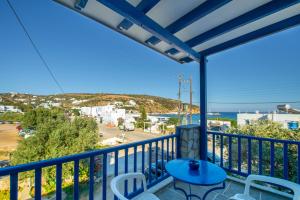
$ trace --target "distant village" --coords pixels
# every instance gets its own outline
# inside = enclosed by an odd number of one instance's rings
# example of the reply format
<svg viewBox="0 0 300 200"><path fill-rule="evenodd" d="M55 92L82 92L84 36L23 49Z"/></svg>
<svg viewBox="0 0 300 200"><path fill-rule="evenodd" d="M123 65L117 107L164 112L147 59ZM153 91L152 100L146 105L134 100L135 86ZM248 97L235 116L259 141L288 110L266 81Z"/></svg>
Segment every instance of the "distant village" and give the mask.
<svg viewBox="0 0 300 200"><path fill-rule="evenodd" d="M119 127L127 131L131 131L135 129L135 125L137 121L140 116L138 109L139 105L133 100L130 100L125 103L121 101L114 101L102 106L78 106L81 104L89 101L89 99L81 99L71 98L67 101L71 101L72 106L71 109L74 110L78 110L81 116L93 117L96 121L109 127ZM14 101L21 103L24 105L32 105L35 107L40 107L48 109L56 107L61 107L66 98L60 98L56 97L51 100L47 100L46 98L42 98L33 95L31 99L25 98L13 98ZM144 132L157 133L161 133L162 131L161 127L170 128L174 128L174 125L167 126L165 123L171 117L164 117L157 114L150 115L152 114L147 113L147 123L145 121ZM0 99L0 113L9 112L13 112L22 113L22 110L15 106L1 105L2 99ZM11 97L17 96L17 93L11 93Z"/></svg>
<svg viewBox="0 0 300 200"><path fill-rule="evenodd" d="M77 99L73 97L68 99L72 106L71 109L74 109L78 110L81 116L86 116L95 118L99 123L114 127L120 126L125 130L135 130L135 125L140 115L137 102L133 100L129 100L125 102L121 101L113 101L101 106L80 106L81 104L89 101L89 99ZM247 125L259 120L267 120L280 123L284 128L291 129L298 129L300 122L300 111L292 108L288 105L279 105L276 111L269 113L261 113L258 111L251 113L237 113L237 126L242 126ZM32 96L28 102L28 98L22 98L18 97L17 93L10 93L10 94L14 101L26 105L32 105L35 107L42 107L47 109L55 107L61 107L66 98L55 97L50 100L39 96ZM163 116L158 114L147 113L147 123L144 127L144 132L158 133L162 133L161 127L167 122L170 117ZM213 130L224 131L232 126L231 121L213 119L215 120L208 120L208 127ZM0 97L0 113L9 112L13 112L22 113L22 110L16 106L2 105L3 99ZM172 127L167 127L167 128L174 128L174 124ZM192 122L196 124L200 122Z"/></svg>

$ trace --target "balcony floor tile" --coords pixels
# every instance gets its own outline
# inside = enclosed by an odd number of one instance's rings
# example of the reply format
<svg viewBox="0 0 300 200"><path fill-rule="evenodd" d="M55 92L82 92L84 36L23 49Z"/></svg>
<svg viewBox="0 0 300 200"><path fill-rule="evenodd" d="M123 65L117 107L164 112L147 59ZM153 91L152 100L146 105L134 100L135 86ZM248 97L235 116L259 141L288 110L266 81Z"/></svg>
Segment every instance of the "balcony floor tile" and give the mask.
<svg viewBox="0 0 300 200"><path fill-rule="evenodd" d="M238 183L234 181L228 180L227 179L225 189L222 189L211 192L206 198L206 200L226 200L232 196L238 193L243 193L244 189L244 184ZM157 192L156 191L156 195L161 199L159 200L184 200L186 199L184 194L180 191L174 189L173 187L173 183L171 183L163 188ZM270 199L275 200L289 200L289 198L286 198L273 193L268 192L253 188L251 188L251 194L255 199L260 200ZM211 188L212 187L196 186L192 186L192 193L196 194L202 197L205 192ZM185 191L189 191L189 188L187 184L177 181L175 185L179 187L185 189Z"/></svg>

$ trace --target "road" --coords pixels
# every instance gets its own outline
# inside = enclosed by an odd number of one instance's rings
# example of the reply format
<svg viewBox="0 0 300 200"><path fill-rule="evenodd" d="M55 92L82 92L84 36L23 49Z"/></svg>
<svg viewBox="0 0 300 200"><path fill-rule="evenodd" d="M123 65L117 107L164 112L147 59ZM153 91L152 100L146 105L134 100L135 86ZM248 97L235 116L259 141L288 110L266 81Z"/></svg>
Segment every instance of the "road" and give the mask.
<svg viewBox="0 0 300 200"><path fill-rule="evenodd" d="M121 130L120 131L118 127L107 127L107 126L103 124L99 124L99 130L103 135L102 139L104 140L107 139L115 137L119 137L122 138L122 133L125 133L125 143L129 143L139 141L145 140L158 137L161 136L160 134L146 133L141 129L137 129L133 131L129 131L125 132Z"/></svg>
<svg viewBox="0 0 300 200"><path fill-rule="evenodd" d="M23 138L18 135L18 132L15 124L0 124L0 160L5 160L9 159L9 153L15 150L16 149L18 144L22 139Z"/></svg>

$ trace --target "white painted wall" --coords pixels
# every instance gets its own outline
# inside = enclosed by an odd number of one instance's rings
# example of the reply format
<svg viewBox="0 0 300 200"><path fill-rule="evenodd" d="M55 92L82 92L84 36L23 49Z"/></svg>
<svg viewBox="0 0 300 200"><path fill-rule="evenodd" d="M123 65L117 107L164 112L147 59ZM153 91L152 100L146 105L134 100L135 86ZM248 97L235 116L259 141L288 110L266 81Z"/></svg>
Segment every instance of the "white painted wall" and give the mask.
<svg viewBox="0 0 300 200"><path fill-rule="evenodd" d="M254 121L261 120L268 120L280 123L282 124L284 128L288 128L288 123L294 121L296 121L300 123L300 114L284 114L278 113L264 114L246 113L240 113L242 114L237 114L237 121L238 125L243 126L247 124L247 120L250 124L254 122Z"/></svg>

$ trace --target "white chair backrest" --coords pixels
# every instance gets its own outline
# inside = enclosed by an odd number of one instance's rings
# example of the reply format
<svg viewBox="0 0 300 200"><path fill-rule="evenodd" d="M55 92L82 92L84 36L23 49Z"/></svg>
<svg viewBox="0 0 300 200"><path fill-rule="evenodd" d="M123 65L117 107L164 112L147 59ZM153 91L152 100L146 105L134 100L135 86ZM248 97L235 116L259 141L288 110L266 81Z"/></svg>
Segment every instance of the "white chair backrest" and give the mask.
<svg viewBox="0 0 300 200"><path fill-rule="evenodd" d="M267 176L257 175L249 175L246 180L245 190L244 193L245 195L249 195L251 183L254 181L258 181L267 183L271 183L285 187L290 189L294 192L294 196L293 200L300 200L300 185L293 182L292 182L282 179Z"/></svg>
<svg viewBox="0 0 300 200"><path fill-rule="evenodd" d="M140 182L142 183L144 191L148 190L147 189L147 185L145 177L142 173L127 173L125 174L119 175L113 178L110 185L111 185L112 192L121 200L129 200L120 192L122 191L121 187L125 187L124 186L125 181L131 182L130 181L136 180L137 183Z"/></svg>

